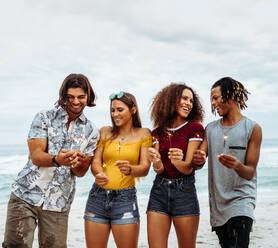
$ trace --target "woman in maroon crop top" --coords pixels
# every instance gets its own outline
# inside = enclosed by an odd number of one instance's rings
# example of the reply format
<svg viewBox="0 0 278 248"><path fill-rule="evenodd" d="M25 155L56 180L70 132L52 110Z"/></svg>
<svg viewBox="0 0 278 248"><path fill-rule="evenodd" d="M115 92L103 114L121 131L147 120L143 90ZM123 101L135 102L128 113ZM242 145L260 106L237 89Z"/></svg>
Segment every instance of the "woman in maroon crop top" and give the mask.
<svg viewBox="0 0 278 248"><path fill-rule="evenodd" d="M192 161L193 152L198 148L203 139L204 129L201 123L203 120L203 109L200 103L198 95L193 90L193 89L182 83L173 83L160 91L154 98L151 108L151 118L154 124L155 129L152 131L154 148L149 148L149 158L153 165L153 169L157 174L151 190L147 211L148 237L149 247L167 247L169 233L172 221L173 221L177 236L179 247L190 247L195 248L200 213L198 200L195 187L194 169L191 163Z"/></svg>

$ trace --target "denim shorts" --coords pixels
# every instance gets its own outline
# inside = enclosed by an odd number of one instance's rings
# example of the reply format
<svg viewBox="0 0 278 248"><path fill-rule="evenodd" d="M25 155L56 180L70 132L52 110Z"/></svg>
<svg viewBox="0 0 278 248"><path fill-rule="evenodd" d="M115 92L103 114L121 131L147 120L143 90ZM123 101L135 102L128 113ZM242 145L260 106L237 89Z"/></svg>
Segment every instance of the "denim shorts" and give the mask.
<svg viewBox="0 0 278 248"><path fill-rule="evenodd" d="M89 194L84 215L84 219L104 224L109 224L113 225L118 224L122 224L139 223L139 213L135 187L131 188L126 188L117 190L105 189L101 188L96 184L94 184Z"/></svg>
<svg viewBox="0 0 278 248"><path fill-rule="evenodd" d="M172 179L168 179L157 175L155 179L151 191L147 211L152 211L167 215L171 217L183 217L199 215L200 211L199 204L196 192L195 184L195 179L194 175L185 176L184 178Z"/></svg>

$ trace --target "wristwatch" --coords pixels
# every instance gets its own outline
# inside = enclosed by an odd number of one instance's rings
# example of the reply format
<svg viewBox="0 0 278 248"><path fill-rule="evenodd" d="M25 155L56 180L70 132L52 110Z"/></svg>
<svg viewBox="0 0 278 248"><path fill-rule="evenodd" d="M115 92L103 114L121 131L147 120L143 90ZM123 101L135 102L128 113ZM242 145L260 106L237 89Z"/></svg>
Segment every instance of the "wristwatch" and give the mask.
<svg viewBox="0 0 278 248"><path fill-rule="evenodd" d="M55 154L52 158L52 163L54 167L60 167L60 165L57 161L56 163L55 157L56 159L56 155Z"/></svg>

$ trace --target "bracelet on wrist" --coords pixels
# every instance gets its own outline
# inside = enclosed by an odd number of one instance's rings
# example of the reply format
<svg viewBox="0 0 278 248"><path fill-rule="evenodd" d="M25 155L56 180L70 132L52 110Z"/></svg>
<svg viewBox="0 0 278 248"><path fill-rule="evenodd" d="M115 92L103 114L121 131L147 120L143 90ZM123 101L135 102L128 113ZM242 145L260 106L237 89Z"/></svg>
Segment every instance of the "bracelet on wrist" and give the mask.
<svg viewBox="0 0 278 248"><path fill-rule="evenodd" d="M161 166L158 168L153 167L154 171L156 172L160 171L163 167L164 166Z"/></svg>
<svg viewBox="0 0 278 248"><path fill-rule="evenodd" d="M205 162L202 164L195 164L193 165L199 168L202 168L205 164Z"/></svg>

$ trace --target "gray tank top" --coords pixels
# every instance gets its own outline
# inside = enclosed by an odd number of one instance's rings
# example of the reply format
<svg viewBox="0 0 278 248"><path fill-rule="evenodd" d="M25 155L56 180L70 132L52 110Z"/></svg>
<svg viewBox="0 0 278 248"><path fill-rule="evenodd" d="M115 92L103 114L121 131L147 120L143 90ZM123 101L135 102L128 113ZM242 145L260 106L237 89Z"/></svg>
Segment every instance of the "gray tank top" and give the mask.
<svg viewBox="0 0 278 248"><path fill-rule="evenodd" d="M226 168L218 161L217 156L222 153L230 154L236 157L244 164L248 143L254 127L256 123L244 116L238 123L232 126L222 126L219 120L209 123L206 128L206 133L208 144L208 179L209 191L210 213L210 221L212 227L220 226L226 223L231 217L240 216L247 216L255 220L254 215L254 211L256 202L257 180L257 175L256 172L252 180L247 180L239 176L234 170Z"/></svg>

